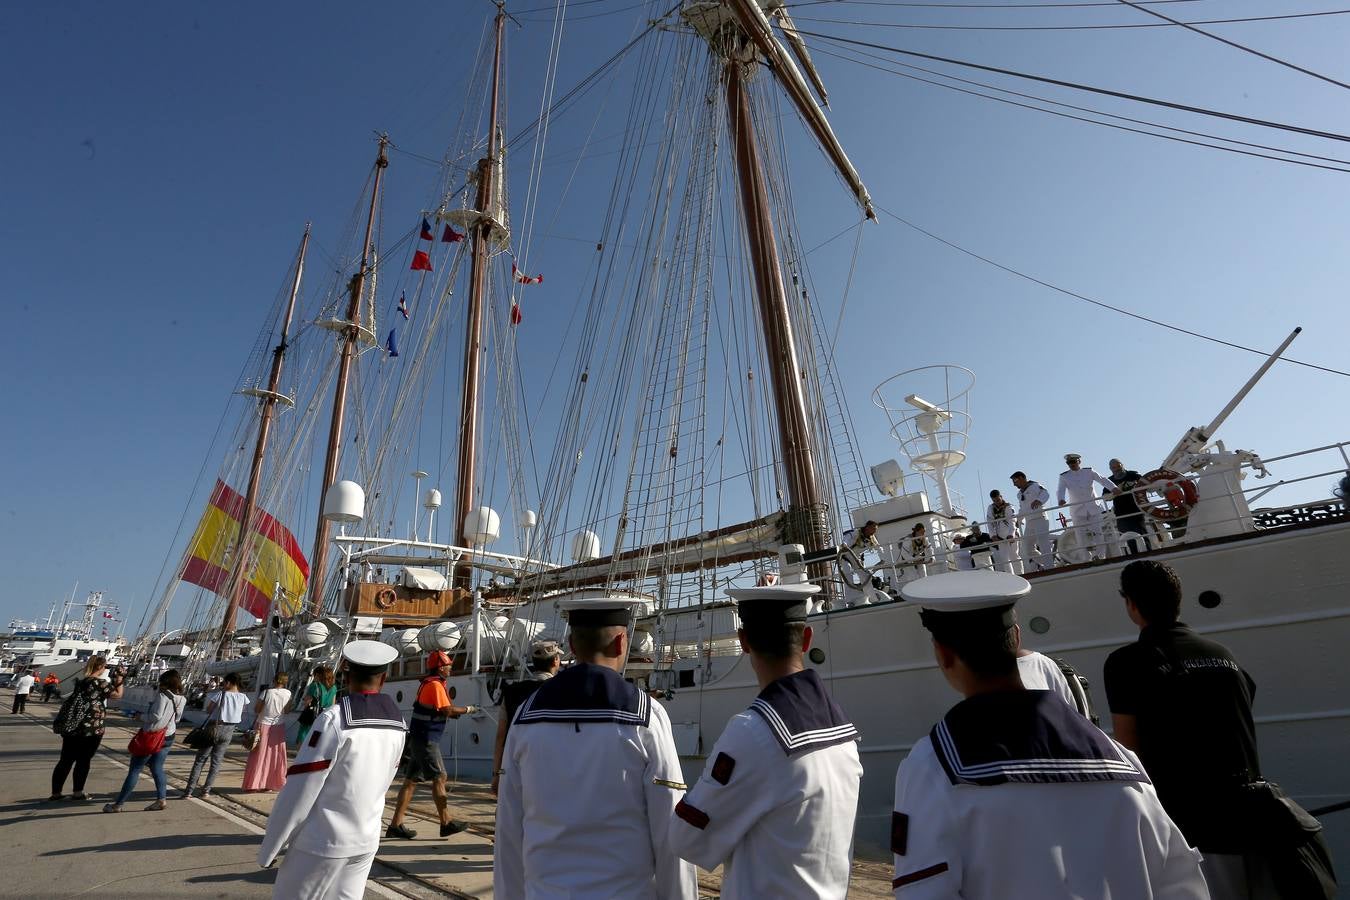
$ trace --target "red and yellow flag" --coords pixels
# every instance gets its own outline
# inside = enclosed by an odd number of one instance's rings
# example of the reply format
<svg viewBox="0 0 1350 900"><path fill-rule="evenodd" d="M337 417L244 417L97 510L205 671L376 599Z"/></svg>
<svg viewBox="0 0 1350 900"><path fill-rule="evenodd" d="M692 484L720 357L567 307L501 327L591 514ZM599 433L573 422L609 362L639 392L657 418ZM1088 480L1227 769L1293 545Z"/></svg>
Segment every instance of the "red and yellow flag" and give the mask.
<svg viewBox="0 0 1350 900"><path fill-rule="evenodd" d="M278 613L292 616L297 610L308 580L309 565L291 532L263 509L255 509L246 559L252 561L241 586L241 607L257 618L266 617L275 584L279 583L284 591L278 598ZM235 565L244 498L218 479L207 507L190 543L181 578L223 596L228 592L231 568Z"/></svg>

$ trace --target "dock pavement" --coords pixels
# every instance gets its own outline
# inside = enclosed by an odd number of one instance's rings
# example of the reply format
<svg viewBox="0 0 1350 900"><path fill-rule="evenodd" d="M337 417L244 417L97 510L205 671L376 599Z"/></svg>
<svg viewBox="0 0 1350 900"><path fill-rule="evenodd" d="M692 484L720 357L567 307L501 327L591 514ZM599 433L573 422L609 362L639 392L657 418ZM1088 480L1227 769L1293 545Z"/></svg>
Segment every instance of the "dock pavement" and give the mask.
<svg viewBox="0 0 1350 900"><path fill-rule="evenodd" d="M209 799L176 800L192 763L192 751L175 746L165 763L171 794L166 811L142 811L154 798L154 784L147 769L120 814L103 814L102 807L119 789L126 772L126 745L139 725L109 709L104 743L93 761L87 787L93 801L48 803L51 771L59 755L60 742L49 727L60 704L29 701L25 714L10 715L11 691L0 693L0 818L6 846L0 897L62 898L86 895L117 898L270 897L276 870L259 870L254 857L274 795L240 790L246 753L237 743L228 754ZM491 899L495 802L485 784L453 781L449 786L452 818L468 824L467 831L441 839L429 788L418 790L406 823L419 833L415 840L384 840L367 884L367 897ZM891 896L888 864L855 860L849 897L873 900ZM700 897L717 898L720 888L720 871L700 873ZM392 812L398 781L388 794L387 809Z"/></svg>

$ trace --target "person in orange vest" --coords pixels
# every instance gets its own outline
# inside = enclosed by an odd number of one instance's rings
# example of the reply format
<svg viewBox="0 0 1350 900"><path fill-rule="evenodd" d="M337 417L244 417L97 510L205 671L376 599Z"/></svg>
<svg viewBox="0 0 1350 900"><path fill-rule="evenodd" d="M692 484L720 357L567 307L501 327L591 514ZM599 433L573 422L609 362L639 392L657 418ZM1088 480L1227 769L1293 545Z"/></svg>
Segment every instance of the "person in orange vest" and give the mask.
<svg viewBox="0 0 1350 900"><path fill-rule="evenodd" d="M51 698L58 690L60 680L54 672L49 672L43 682L43 702L50 702Z"/></svg>

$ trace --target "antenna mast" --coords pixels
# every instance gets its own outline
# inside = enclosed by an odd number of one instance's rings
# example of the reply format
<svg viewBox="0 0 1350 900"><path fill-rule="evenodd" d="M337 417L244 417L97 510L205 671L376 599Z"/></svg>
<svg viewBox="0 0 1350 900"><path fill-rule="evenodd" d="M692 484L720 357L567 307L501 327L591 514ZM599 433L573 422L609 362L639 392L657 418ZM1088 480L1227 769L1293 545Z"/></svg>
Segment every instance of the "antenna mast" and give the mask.
<svg viewBox="0 0 1350 900"><path fill-rule="evenodd" d="M478 186L477 207L479 218L472 232L471 283L466 333L464 379L459 436L454 533L456 544L469 546L465 530L465 521L474 504L481 378L480 367L484 304L487 286L490 245L503 225L495 219L494 191L501 190L493 181L495 163L501 151L499 144L499 112L501 55L505 15L503 7L499 2L495 23L495 43L487 152L478 164ZM455 580L466 579L468 569L458 568Z"/></svg>
<svg viewBox="0 0 1350 900"><path fill-rule="evenodd" d="M264 458L278 402L293 407L293 401L279 390L280 380L290 327L292 322L302 279L311 226L307 222L297 256L294 277L278 343L274 350L267 388L263 391L255 388L242 391L246 395L258 398L261 406L259 428L240 519L233 570L229 581L228 600L222 624L219 651L223 655L236 628L236 614L239 607L252 544L251 537Z"/></svg>
<svg viewBox="0 0 1350 900"><path fill-rule="evenodd" d="M387 135L380 135L374 178L360 266L350 281L350 297L345 324L342 329L341 353L322 482L309 585L310 609L316 616L322 613L324 598L324 579L328 553L328 538L330 523L323 516L323 502L328 490L335 481L340 455L347 391L360 332L360 307L365 281L371 267L373 231L384 171L388 167L387 149L389 142Z"/></svg>

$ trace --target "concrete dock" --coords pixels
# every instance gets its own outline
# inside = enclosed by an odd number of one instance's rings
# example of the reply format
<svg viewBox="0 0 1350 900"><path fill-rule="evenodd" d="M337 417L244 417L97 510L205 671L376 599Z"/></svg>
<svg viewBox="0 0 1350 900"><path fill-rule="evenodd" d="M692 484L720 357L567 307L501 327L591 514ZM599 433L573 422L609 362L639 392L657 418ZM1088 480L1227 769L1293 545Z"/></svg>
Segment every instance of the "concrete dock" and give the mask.
<svg viewBox="0 0 1350 900"><path fill-rule="evenodd" d="M138 724L109 710L107 732L86 786L94 801L49 803L51 771L59 755L60 742L49 727L59 705L30 701L24 714L10 715L11 691L0 693L0 823L7 847L0 897L61 898L85 895L108 897L270 897L276 870L259 870L254 856L274 795L240 791L245 752L236 744L228 756L209 799L174 800L174 791L182 788L194 754L176 745L165 766L171 790L168 808L160 813L143 811L154 799L154 784L147 769L121 814L103 814L102 807L119 789L126 773L126 746ZM415 840L384 841L367 885L367 897L491 898L495 803L485 785L461 782L450 784L452 817L469 824L469 830L447 838L440 838L429 788L419 790L406 823L419 833ZM856 862L850 896L861 898L891 897L889 865L879 862ZM700 873L701 896L717 898L721 881L716 873ZM395 795L392 789L387 800L391 813Z"/></svg>

